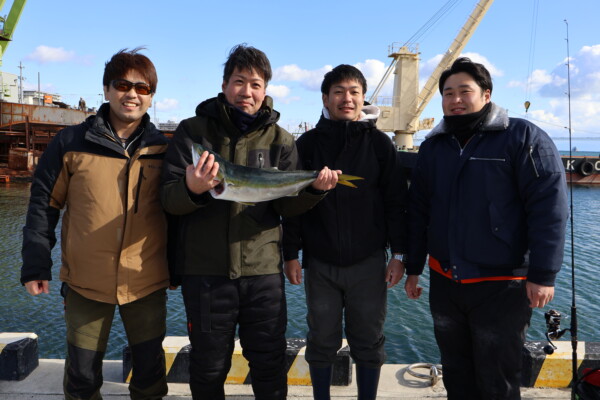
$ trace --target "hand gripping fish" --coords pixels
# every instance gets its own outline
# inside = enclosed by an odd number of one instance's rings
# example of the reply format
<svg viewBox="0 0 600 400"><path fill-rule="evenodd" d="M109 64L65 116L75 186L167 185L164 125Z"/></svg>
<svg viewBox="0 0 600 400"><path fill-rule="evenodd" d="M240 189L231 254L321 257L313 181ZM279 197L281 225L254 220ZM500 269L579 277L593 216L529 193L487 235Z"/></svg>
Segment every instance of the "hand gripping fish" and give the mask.
<svg viewBox="0 0 600 400"><path fill-rule="evenodd" d="M320 171L308 171L304 170L290 171L281 171L275 168L271 169L254 168L230 163L214 152L206 149L198 143L193 143L192 148L193 165L197 165L199 158L204 151L208 151L215 156L215 161L219 163L219 170L216 178L220 183L209 191L213 198L233 201L245 204L252 204L258 202L266 201L288 196L296 196L303 189L315 181ZM337 183L355 188L354 184L350 181L364 178L349 175L341 174Z"/></svg>

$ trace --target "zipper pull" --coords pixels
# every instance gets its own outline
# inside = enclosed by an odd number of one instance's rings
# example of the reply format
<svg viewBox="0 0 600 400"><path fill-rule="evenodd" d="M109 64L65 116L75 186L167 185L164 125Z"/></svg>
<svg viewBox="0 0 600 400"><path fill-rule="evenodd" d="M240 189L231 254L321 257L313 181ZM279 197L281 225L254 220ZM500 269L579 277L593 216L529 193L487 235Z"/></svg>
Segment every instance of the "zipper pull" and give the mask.
<svg viewBox="0 0 600 400"><path fill-rule="evenodd" d="M540 176L536 166L535 161L533 155L533 147L534 146L530 145L529 150L529 157L533 167L536 177L537 178L541 177Z"/></svg>

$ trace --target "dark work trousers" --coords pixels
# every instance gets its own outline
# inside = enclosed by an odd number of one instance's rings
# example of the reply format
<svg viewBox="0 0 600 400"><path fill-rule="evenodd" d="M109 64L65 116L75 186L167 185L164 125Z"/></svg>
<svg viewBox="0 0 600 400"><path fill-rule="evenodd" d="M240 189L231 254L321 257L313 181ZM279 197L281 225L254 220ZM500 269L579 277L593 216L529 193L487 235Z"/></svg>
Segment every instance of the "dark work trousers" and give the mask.
<svg viewBox="0 0 600 400"><path fill-rule="evenodd" d="M523 346L532 311L526 293L526 280L492 281L465 284L457 283L432 270L430 290L430 307L434 324L435 337L440 350L443 369L443 381L450 400L509 400L520 399L520 390Z"/></svg>
<svg viewBox="0 0 600 400"><path fill-rule="evenodd" d="M287 373L285 364L287 311L283 274L276 274L244 277L232 280L226 277L185 275L182 281L182 290L188 322L188 332L191 344L190 363L190 386L193 398L215 400L224 399L224 383L231 366L231 359L234 348L236 326L239 326L239 336L244 356L249 362L251 382L256 400L274 400L285 399L287 394Z"/></svg>
<svg viewBox="0 0 600 400"><path fill-rule="evenodd" d="M102 363L106 349L116 305L94 301L81 296L74 290L63 284L62 292L65 297L65 317L67 328L67 356L65 361L64 390L66 400L84 399L95 400L103 399L99 391L103 383ZM166 378L165 359L162 343L166 332L166 290L162 289L133 302L119 306L119 311L126 333L132 356L132 375L129 386L130 398L136 400L158 400L167 395L168 389Z"/></svg>
<svg viewBox="0 0 600 400"><path fill-rule="evenodd" d="M308 311L307 320L309 329L307 337L306 361L312 366L319 368L330 366L334 363L336 355L342 344L342 323L344 319L346 337L350 346L350 353L356 364L370 368L379 368L385 360L383 325L386 317L387 295L387 284L385 280L386 263L384 249L378 251L366 259L352 265L343 267L325 263L313 258L309 258L309 266L304 272L306 298Z"/></svg>

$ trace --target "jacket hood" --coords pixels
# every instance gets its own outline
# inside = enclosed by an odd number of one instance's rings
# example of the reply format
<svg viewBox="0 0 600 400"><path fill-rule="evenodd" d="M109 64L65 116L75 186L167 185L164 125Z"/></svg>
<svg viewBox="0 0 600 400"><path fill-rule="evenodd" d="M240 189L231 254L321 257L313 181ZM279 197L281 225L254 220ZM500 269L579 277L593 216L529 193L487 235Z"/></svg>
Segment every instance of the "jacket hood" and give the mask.
<svg viewBox="0 0 600 400"><path fill-rule="evenodd" d="M509 125L509 119L507 110L498 106L492 102L490 111L482 125L479 129L481 131L499 131L506 130ZM448 126L443 119L439 124L432 129L425 137L425 140L435 136L443 134L448 134L453 133L448 130Z"/></svg>
<svg viewBox="0 0 600 400"><path fill-rule="evenodd" d="M380 115L380 109L376 106L372 105L367 102L366 101L360 113L360 117L358 121L377 120ZM322 112L323 117L330 120L330 116L329 112L327 108L323 107Z"/></svg>

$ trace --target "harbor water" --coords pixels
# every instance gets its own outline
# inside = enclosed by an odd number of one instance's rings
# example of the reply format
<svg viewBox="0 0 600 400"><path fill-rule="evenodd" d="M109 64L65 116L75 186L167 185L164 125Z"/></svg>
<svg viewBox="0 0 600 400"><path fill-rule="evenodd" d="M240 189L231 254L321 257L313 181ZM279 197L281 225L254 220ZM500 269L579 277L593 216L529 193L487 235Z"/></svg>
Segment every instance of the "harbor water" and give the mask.
<svg viewBox="0 0 600 400"><path fill-rule="evenodd" d="M35 332L39 337L39 358L65 359L65 329L62 299L59 293L60 283L57 278L60 264L60 240L53 252L54 268L49 295L30 296L19 282L21 261L21 248L22 234L28 202L30 185L26 183L0 184L0 332ZM579 326L578 341L600 341L597 318L600 314L599 270L600 240L600 188L573 187L576 300ZM401 364L420 362L439 362L439 355L433 334L432 322L428 306L428 273L427 268L421 280L424 291L423 296L417 301L407 299L401 283L388 291L388 307L385 328L388 363ZM527 340L544 340L545 325L544 312L552 308L558 310L563 316L561 328L568 328L570 324L570 308L572 301L571 278L571 237L568 229L563 268L557 279L555 299L544 309L534 311ZM303 286L294 286L287 284L287 293L289 318L287 336L291 338L301 338L306 336L306 310ZM168 336L186 336L185 315L180 290L168 291ZM106 359L120 360L126 340L120 319L116 312ZM499 319L511 318L511 315L497 315ZM568 332L562 340L570 340Z"/></svg>

